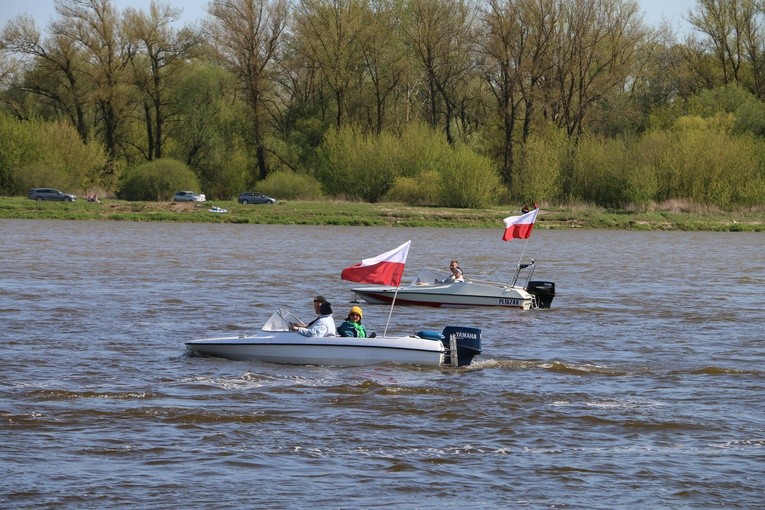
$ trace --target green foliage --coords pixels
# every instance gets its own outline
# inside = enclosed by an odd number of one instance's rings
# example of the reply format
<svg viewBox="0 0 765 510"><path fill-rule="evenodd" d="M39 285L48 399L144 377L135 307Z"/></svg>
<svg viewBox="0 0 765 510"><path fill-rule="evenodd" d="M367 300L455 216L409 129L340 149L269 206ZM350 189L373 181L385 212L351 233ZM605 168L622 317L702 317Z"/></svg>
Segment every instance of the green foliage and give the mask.
<svg viewBox="0 0 765 510"><path fill-rule="evenodd" d="M428 203L449 207L479 208L495 203L500 185L499 177L490 160L477 154L465 146L453 148L444 142L434 131L417 128L398 136L388 133L377 135L366 135L352 127L328 132L320 149L315 174L329 195L375 202L385 196L385 200L412 203ZM418 185L425 185L418 190ZM390 193L395 184L396 188Z"/></svg>
<svg viewBox="0 0 765 510"><path fill-rule="evenodd" d="M735 83L731 83L726 85L710 89L703 90L689 99L687 115L697 115L703 117L711 117L721 113L734 113L740 107L753 99L753 95L740 85Z"/></svg>
<svg viewBox="0 0 765 510"><path fill-rule="evenodd" d="M246 107L238 98L229 96L236 87L236 82L231 74L218 67L207 67L195 61L182 76L174 92L176 105L183 114L179 116L178 121L170 125L173 141L166 143L166 155L184 162L195 172L204 191L208 198L217 199L231 198L238 195L253 179L250 170L256 166L247 148L247 132L249 126L246 120Z"/></svg>
<svg viewBox="0 0 765 510"><path fill-rule="evenodd" d="M390 189L396 176L397 146L395 139L391 134L379 137L364 135L356 127L328 131L320 148L315 174L317 178L323 185L328 194L376 202Z"/></svg>
<svg viewBox="0 0 765 510"><path fill-rule="evenodd" d="M55 187L72 191L78 191L102 185L102 176L107 164L107 158L101 146L94 142L83 143L72 126L62 122L22 121L0 114L0 138L3 142L0 146L0 192L13 195L23 193L30 187Z"/></svg>
<svg viewBox="0 0 765 510"><path fill-rule="evenodd" d="M280 200L313 200L322 198L323 194L320 183L314 177L304 174L300 174L289 171L279 171L270 174L266 179L257 184L257 188L260 192Z"/></svg>
<svg viewBox="0 0 765 510"><path fill-rule="evenodd" d="M248 186L249 176L248 166L252 164L252 159L244 148L236 146L235 140L212 148L205 160L200 162L196 172L202 189L209 199L230 199L235 197Z"/></svg>
<svg viewBox="0 0 765 510"><path fill-rule="evenodd" d="M121 199L138 201L165 200L170 200L175 192L183 190L200 191L199 182L193 172L182 162L169 159L162 159L137 166L127 172L118 195Z"/></svg>
<svg viewBox="0 0 765 510"><path fill-rule="evenodd" d="M733 130L733 134L750 134L765 138L765 104L752 97L737 108L735 112L735 120Z"/></svg>
<svg viewBox="0 0 765 510"><path fill-rule="evenodd" d="M621 141L604 139L595 137L583 137L577 145L573 160L571 178L572 199L596 204L606 207L615 207L627 201L624 191L624 172L625 166L631 164L626 157L627 153Z"/></svg>
<svg viewBox="0 0 765 510"><path fill-rule="evenodd" d="M437 171L433 170L423 172L416 177L408 177L402 176L397 178L392 187L385 196L384 200L390 202L400 202L408 205L419 206L436 205L439 201L442 177Z"/></svg>
<svg viewBox="0 0 765 510"><path fill-rule="evenodd" d="M24 165L29 165L35 160L38 149L37 140L30 125L21 122L4 113L0 113L0 194L9 195L15 195L22 194L27 186L22 180Z"/></svg>
<svg viewBox="0 0 765 510"><path fill-rule="evenodd" d="M636 149L642 163L653 170L656 189L654 200L661 201L678 198L730 208L736 205L757 205L765 202L765 169L762 158L765 142L750 136L733 136L729 134L730 116L705 119L694 117L680 118L673 132L653 133L641 139Z"/></svg>
<svg viewBox="0 0 765 510"><path fill-rule="evenodd" d="M54 181L60 186L70 189L83 190L110 184L104 181L105 171L107 164L107 156L102 146L93 141L83 143L78 134L71 125L60 122L42 123L37 130L40 141L41 150L39 162L46 166L50 171ZM41 182L38 186L44 186Z"/></svg>
<svg viewBox="0 0 765 510"><path fill-rule="evenodd" d="M551 202L558 201L563 198L562 176L570 149L570 141L562 130L550 131L548 137L534 136L530 137L525 146L519 162L513 174L511 194L512 198L522 203L545 201Z"/></svg>
<svg viewBox="0 0 765 510"><path fill-rule="evenodd" d="M495 204L501 188L501 179L489 159L477 154L467 147L461 146L452 150L447 159L441 161L439 172L441 176L441 191L438 205L455 208L484 208Z"/></svg>
<svg viewBox="0 0 765 510"><path fill-rule="evenodd" d="M442 132L433 129L423 123L414 122L405 129L398 138L397 142L400 155L397 165L399 175L407 177L417 177L425 172L438 170L439 162L448 157L452 149L447 142Z"/></svg>

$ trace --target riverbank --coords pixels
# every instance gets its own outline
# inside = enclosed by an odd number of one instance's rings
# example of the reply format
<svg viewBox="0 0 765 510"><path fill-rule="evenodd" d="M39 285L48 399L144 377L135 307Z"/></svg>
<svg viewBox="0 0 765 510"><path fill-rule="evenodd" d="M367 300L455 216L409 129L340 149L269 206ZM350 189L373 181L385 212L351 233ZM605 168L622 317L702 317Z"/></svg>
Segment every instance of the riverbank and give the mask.
<svg viewBox="0 0 765 510"><path fill-rule="evenodd" d="M282 201L275 205L241 205L234 201L211 201L204 203L134 202L106 199L97 204L79 200L72 203L54 202L37 202L21 197L0 197L0 219L41 219L231 223L367 226L486 228L502 228L502 218L517 213L501 207L485 209L453 209L405 206L400 204L384 203L375 204L334 201ZM550 229L673 230L696 231L740 231L765 232L765 210L728 212L720 211L692 211L673 206L646 212L607 210L595 207L546 207L542 206L535 228ZM210 212L212 205L229 210L224 213Z"/></svg>

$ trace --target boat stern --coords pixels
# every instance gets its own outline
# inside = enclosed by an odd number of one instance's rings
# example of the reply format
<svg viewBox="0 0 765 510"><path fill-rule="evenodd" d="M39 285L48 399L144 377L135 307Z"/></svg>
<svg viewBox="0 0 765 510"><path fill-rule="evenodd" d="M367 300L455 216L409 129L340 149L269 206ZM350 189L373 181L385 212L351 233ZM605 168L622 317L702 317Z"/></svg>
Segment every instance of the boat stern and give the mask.
<svg viewBox="0 0 765 510"><path fill-rule="evenodd" d="M526 291L530 294L534 296L537 308L550 308L555 295L555 286L554 282L544 281L529 281L526 287Z"/></svg>
<svg viewBox="0 0 765 510"><path fill-rule="evenodd" d="M473 357L481 353L481 330L477 328L446 326L443 331L443 337L442 342L447 349L446 360L451 360L450 364L453 366L468 366L472 361Z"/></svg>

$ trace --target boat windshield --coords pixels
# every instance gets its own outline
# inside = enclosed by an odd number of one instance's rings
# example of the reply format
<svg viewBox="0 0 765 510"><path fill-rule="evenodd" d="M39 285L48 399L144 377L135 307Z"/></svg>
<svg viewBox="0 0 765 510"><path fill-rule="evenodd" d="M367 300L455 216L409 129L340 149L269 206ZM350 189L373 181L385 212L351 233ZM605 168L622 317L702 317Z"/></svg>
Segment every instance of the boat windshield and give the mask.
<svg viewBox="0 0 765 510"><path fill-rule="evenodd" d="M277 309L262 327L263 331L290 331L290 322L296 323L300 323L303 321L289 310L282 308L277 308Z"/></svg>
<svg viewBox="0 0 765 510"><path fill-rule="evenodd" d="M427 268L420 271L420 272L411 283L411 285L430 285L443 283L451 274L450 272L431 268Z"/></svg>

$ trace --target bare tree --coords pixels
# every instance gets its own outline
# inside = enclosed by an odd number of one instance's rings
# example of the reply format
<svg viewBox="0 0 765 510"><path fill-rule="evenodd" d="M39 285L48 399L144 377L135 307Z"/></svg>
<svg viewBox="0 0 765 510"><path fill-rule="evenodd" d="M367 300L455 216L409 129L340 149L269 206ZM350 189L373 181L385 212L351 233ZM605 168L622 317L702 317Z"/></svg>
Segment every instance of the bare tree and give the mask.
<svg viewBox="0 0 765 510"><path fill-rule="evenodd" d="M2 39L7 53L18 55L20 61L27 61L26 73L14 72L20 88L43 98L58 112L64 115L75 127L81 139L85 141L89 138L90 127L86 119L86 114L90 89L83 71L85 64L83 51L79 48L76 40L66 34L56 34L44 39L31 17L21 16L10 21L5 27Z"/></svg>
<svg viewBox="0 0 765 510"><path fill-rule="evenodd" d="M594 103L616 88L625 87L628 79L633 78L640 68L639 56L648 54L639 52L647 34L638 13L637 3L633 0L559 0L561 4L560 28L555 46L554 65L552 70L551 107L552 118L559 125L565 128L569 136L578 137L582 132L587 112Z"/></svg>
<svg viewBox="0 0 765 510"><path fill-rule="evenodd" d="M367 29L364 23L364 4L362 0L301 0L297 6L292 44L293 49L315 63L320 71L324 83L331 90L335 100L335 123L338 128L343 124L347 108L346 99L352 83L359 83L364 70L363 63L362 43Z"/></svg>
<svg viewBox="0 0 765 510"><path fill-rule="evenodd" d="M459 103L458 88L469 76L475 65L476 36L475 13L468 3L461 0L412 0L409 5L410 19L405 25L406 40L427 77L427 92L430 124L435 128L441 121L449 144L455 142L452 132L452 123L455 118L455 109Z"/></svg>
<svg viewBox="0 0 765 510"><path fill-rule="evenodd" d="M374 107L375 111L374 130L378 133L382 132L384 123L386 105L390 95L399 85L408 66L406 55L401 39L401 14L400 3L393 0L372 0L364 10L363 23L367 28L366 36L361 41L361 46L366 72L371 80L375 103Z"/></svg>
<svg viewBox="0 0 765 510"><path fill-rule="evenodd" d="M522 121L519 143L524 145L530 133L531 123L535 113L535 106L541 98L538 89L548 75L552 65L551 50L558 24L558 16L554 0L489 0L484 13L484 23L488 28L483 44L482 69L496 101L503 137L500 172L506 184L510 186L518 131L517 124Z"/></svg>
<svg viewBox="0 0 765 510"><path fill-rule="evenodd" d="M689 12L689 21L698 33L703 35L701 40L691 36L687 44L691 50L686 54L694 68L699 66L698 60L709 54L714 56L723 84L735 82L747 88L758 97L765 95L764 85L765 61L763 55L765 44L763 26L763 3L755 0L697 0L696 10ZM699 48L703 51L694 55L693 48Z"/></svg>
<svg viewBox="0 0 765 510"><path fill-rule="evenodd" d="M288 17L288 8L286 0L214 0L209 5L208 12L212 18L206 24L206 32L219 62L237 77L252 115L254 141L256 148L258 175L260 179L266 178L269 172L266 155L263 112L265 95L272 83L271 66L279 48Z"/></svg>
<svg viewBox="0 0 765 510"><path fill-rule="evenodd" d="M83 70L89 77L94 89L93 93L97 112L97 126L102 135L107 152L112 160L116 157L119 149L124 152L125 146L124 123L129 116L127 111L132 108L126 71L130 58L121 30L119 14L111 0L56 0L56 7L59 17L52 25L52 31L56 36L75 40L84 53L86 63Z"/></svg>
<svg viewBox="0 0 765 510"><path fill-rule="evenodd" d="M144 13L131 8L126 9L125 14L126 37L132 47L129 52L134 81L142 98L147 143L145 148L135 144L147 160L160 159L163 155L163 145L165 138L165 125L173 115L170 89L173 76L182 69L185 59L189 57L198 40L190 30L176 30L173 25L180 17L180 10L152 0L148 13Z"/></svg>
<svg viewBox="0 0 765 510"><path fill-rule="evenodd" d="M707 35L710 45L710 49L716 58L725 84L738 80L738 76L742 61L742 55L739 38L737 37L735 24L736 12L736 4L740 3L740 0L697 0L697 11L692 12L689 17L689 21L696 30Z"/></svg>

